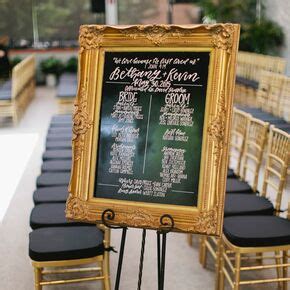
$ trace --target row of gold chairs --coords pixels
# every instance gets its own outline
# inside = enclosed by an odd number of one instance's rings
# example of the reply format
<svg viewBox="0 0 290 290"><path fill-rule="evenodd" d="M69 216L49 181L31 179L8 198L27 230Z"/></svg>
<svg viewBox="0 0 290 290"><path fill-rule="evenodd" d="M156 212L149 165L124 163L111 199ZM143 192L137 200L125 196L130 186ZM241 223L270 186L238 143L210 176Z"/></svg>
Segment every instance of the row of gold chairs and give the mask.
<svg viewBox="0 0 290 290"><path fill-rule="evenodd" d="M250 285L278 281L283 290L287 289L287 284L290 280L287 276L288 258L287 252L290 245L290 222L280 217L282 194L286 184L287 170L290 159L290 135L272 126L268 135L269 124L254 118L251 115L234 108L231 143L231 167L238 178L249 181L255 194L226 194L224 234L221 239L201 237L200 242L200 262L205 268L208 252L212 255L215 261L217 282L216 289L224 289L224 278L228 281L232 289L237 290L243 285ZM277 269L277 277L268 279L241 280L241 272L264 269ZM264 176L261 193L257 191L259 174L263 159L263 153L267 142L266 162L264 170ZM274 257L276 264L262 264L265 258L261 253L276 251ZM247 261L259 261L258 265L242 265ZM275 231L280 227L283 233L278 234L278 240ZM259 253L253 257L248 255L253 253ZM271 222L274 225L272 229Z"/></svg>
<svg viewBox="0 0 290 290"><path fill-rule="evenodd" d="M0 85L0 118L11 117L15 125L23 114L26 108L35 94L35 56L31 55L19 63L12 69L12 73L11 80L7 80L4 84Z"/></svg>
<svg viewBox="0 0 290 290"><path fill-rule="evenodd" d="M237 75L238 75L247 79L252 80L259 82L260 76L261 71L269 71L282 74L285 72L286 66L286 59L279 57L275 57L251 52L239 51L237 58Z"/></svg>
<svg viewBox="0 0 290 290"><path fill-rule="evenodd" d="M33 194L33 198L34 206L31 212L30 219L30 226L32 230L29 235L29 255L31 259L34 272L34 290L41 290L50 286L65 285L73 283L88 282L98 281L102 282L104 290L110 290L110 269L109 265L110 237L110 229L102 225L96 226L67 220L65 216L65 205L68 195L68 188L71 166L71 142L72 120L70 115L57 115L52 118L46 139L46 150L43 155L43 160L41 170L41 174L36 181L36 189ZM75 210L73 202L71 206L66 207L68 212Z"/></svg>
<svg viewBox="0 0 290 290"><path fill-rule="evenodd" d="M285 59L279 57L275 57L253 53L247 52L238 52L237 69L237 80L235 90L235 102L239 104L248 106L253 107L259 107L258 99L257 94L260 89L260 82L265 82L267 75L263 74L266 72L273 73L274 79L276 75L284 75L286 64ZM267 81L266 80L267 86L270 83Z"/></svg>

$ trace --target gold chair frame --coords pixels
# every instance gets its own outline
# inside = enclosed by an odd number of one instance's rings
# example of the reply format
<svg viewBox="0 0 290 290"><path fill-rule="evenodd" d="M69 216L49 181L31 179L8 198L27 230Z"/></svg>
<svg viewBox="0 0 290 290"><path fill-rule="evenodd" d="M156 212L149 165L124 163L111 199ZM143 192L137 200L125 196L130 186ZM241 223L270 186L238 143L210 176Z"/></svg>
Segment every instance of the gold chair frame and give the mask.
<svg viewBox="0 0 290 290"><path fill-rule="evenodd" d="M96 281L103 280L103 290L110 290L110 271L109 256L109 252L105 250L103 255L99 255L95 257L90 258L69 260L53 261L32 261L32 265L34 269L34 282L35 290L42 290L42 286L48 286L66 284L83 282ZM56 274L62 275L60 274L89 273L93 273L95 272L100 275L94 276L83 277L75 278L63 278L55 280L51 279L47 280L42 278L48 275ZM97 226L104 231L104 248L106 249L110 247L110 229L103 226ZM93 266L81 267L79 266L88 265L91 264L96 264L99 266ZM60 267L62 269L56 269ZM46 269L51 268L53 269Z"/></svg>
<svg viewBox="0 0 290 290"><path fill-rule="evenodd" d="M233 290L239 290L240 286L257 284L278 282L280 289L287 290L287 282L290 281L290 277L287 277L287 270L290 265L288 262L290 245L277 246L271 247L239 247L234 245L223 235L221 244L219 244L218 257L220 261L216 263L219 269L216 269L218 277L216 287L221 290L224 290L224 278L226 278ZM268 155L264 178L264 182L261 196L266 196L267 187L270 186L274 188L277 192L276 204L275 208L278 214L280 209L283 189L285 188L286 182L287 172L290 162L290 135L272 126L271 125L269 140ZM277 273L277 278L250 280L241 281L240 275L242 271L249 271L262 270L264 269L276 269ZM242 266L241 263L244 260L254 260L252 259L261 261L261 264L264 259L275 259L277 263L269 265ZM269 178L270 173L280 180L277 187ZM274 252L275 256L270 256L264 257L262 254L267 252ZM226 269L226 264L235 278L232 279L230 272ZM288 220L290 217L290 202L288 208ZM242 257L243 254L247 255L252 254L256 254L256 256L250 256Z"/></svg>
<svg viewBox="0 0 290 290"><path fill-rule="evenodd" d="M244 149L243 153L243 157L242 172L241 176L242 180L246 180L246 176L248 171L254 172L253 173L254 178L252 187L254 192L257 190L259 172L261 167L265 145L267 140L269 125L270 123L264 122L249 115L249 117ZM206 267L207 253L209 252L213 258L215 262L216 276L216 280L219 281L219 274L218 269L220 268L220 264L221 244L221 238L209 237L204 236L200 238L200 245L199 260L204 269ZM248 165L249 161L253 161L255 164L255 169L253 170L251 166ZM255 148L255 152L250 151L253 148Z"/></svg>
<svg viewBox="0 0 290 290"><path fill-rule="evenodd" d="M233 169L235 174L238 176L242 175L241 174L241 170L242 160L245 148L247 132L248 130L250 116L249 114L234 107L233 112L233 116L231 132L230 147L229 155L230 157L230 161L235 158L237 164L235 168Z"/></svg>
<svg viewBox="0 0 290 290"><path fill-rule="evenodd" d="M14 67L12 71L12 83L11 100L0 100L0 117L12 117L13 123L17 124L20 118L23 114L26 108L34 96L35 94L35 55L30 55Z"/></svg>

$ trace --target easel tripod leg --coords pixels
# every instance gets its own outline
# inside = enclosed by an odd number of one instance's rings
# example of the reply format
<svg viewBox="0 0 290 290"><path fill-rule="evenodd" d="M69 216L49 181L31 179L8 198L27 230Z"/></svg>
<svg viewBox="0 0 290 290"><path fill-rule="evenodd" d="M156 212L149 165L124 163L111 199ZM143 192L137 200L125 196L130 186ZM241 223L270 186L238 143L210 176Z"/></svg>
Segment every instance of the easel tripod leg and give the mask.
<svg viewBox="0 0 290 290"><path fill-rule="evenodd" d="M115 289L116 290L120 289L119 288L121 274L122 266L124 251L125 244L126 238L127 229L125 226L122 231L122 236L120 248L120 252L119 256L117 272L116 276Z"/></svg>

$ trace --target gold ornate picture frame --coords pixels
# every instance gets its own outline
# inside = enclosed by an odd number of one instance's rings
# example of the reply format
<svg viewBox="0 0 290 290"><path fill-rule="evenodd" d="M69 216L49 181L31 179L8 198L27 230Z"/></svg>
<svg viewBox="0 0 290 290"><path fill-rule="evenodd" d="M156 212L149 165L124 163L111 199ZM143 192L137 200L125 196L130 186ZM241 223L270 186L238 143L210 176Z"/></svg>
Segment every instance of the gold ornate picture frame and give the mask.
<svg viewBox="0 0 290 290"><path fill-rule="evenodd" d="M79 61L79 84L73 119L73 154L71 178L69 189L70 194L67 201L66 212L66 218L86 222L101 223L103 213L107 210L114 214L108 217L112 225L158 229L171 218L174 222L174 231L186 232L220 236L222 228L225 188L227 174L229 133L232 110L232 101L235 79L235 71L239 32L239 25L233 24L216 24L212 25L180 26L157 25L111 26L87 25L81 26L79 40L80 44ZM111 71L112 63L108 63L107 56L125 55L129 56L126 60L132 61L139 54L154 58L159 55L182 55L189 56L202 54L209 56L209 63L205 68L207 73L206 86L206 95L202 123L202 128L200 160L198 175L198 188L196 194L196 204L192 205L170 202L151 202L136 198L132 200L130 194L123 199L107 198L101 192L99 197L96 191L96 178L105 170L99 162L103 140L101 127L104 121L103 110L109 103L104 104L106 97L103 90L109 90L111 86L105 87L104 80L107 70ZM183 160L186 166L190 166L189 160ZM112 57L116 64L118 60ZM183 183L179 179L176 183Z"/></svg>

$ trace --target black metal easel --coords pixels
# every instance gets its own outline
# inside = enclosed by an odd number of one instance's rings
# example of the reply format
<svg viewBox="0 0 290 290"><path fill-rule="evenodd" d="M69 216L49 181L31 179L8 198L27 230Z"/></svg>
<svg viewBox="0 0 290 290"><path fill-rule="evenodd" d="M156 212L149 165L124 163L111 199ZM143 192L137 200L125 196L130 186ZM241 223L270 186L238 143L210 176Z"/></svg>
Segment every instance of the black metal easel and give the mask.
<svg viewBox="0 0 290 290"><path fill-rule="evenodd" d="M174 221L171 215L165 214L160 217L160 226L157 232L157 260L158 286L158 290L164 290L165 267L166 245L166 239L169 232L173 230L174 226ZM111 209L106 209L102 214L102 223L106 226L112 229L122 229L122 233L118 264L117 272L116 276L115 285L115 290L119 290L123 259L124 254L124 250L126 239L127 227L117 226L112 226L109 222L114 220L115 216L115 212ZM143 229L142 234L141 252L140 256L138 281L137 290L141 290L143 267L146 238L146 229Z"/></svg>

